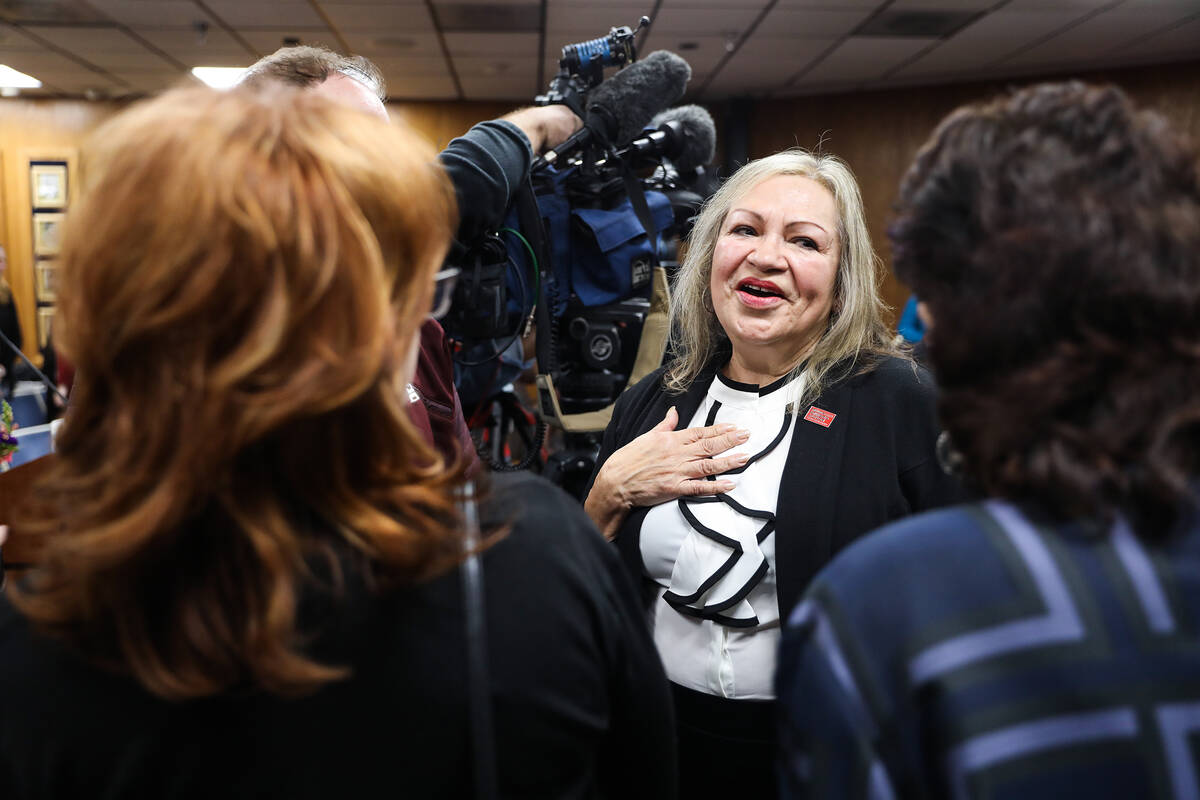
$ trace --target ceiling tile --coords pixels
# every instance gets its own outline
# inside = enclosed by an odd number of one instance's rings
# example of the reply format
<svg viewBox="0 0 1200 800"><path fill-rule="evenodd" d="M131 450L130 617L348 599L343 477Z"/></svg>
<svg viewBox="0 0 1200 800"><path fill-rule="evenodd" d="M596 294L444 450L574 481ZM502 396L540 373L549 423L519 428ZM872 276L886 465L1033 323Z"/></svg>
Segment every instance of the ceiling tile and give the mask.
<svg viewBox="0 0 1200 800"><path fill-rule="evenodd" d="M655 36L664 34L671 35L689 34L710 35L742 35L756 17L757 13L741 8L696 8L674 7L662 9L655 19L652 31Z"/></svg>
<svg viewBox="0 0 1200 800"><path fill-rule="evenodd" d="M1095 11L1107 5L1113 5L1120 0L1010 0L1004 10L1011 11L1051 11L1062 10Z"/></svg>
<svg viewBox="0 0 1200 800"><path fill-rule="evenodd" d="M712 70L727 53L727 39L716 36L688 36L686 42L696 45L694 49L685 50L680 47L681 41L662 38L656 34L647 42L648 46L644 51L645 55L657 49L665 49L673 52L685 60L693 70L693 76L701 72L706 73Z"/></svg>
<svg viewBox="0 0 1200 800"><path fill-rule="evenodd" d="M604 8L609 10L609 19L604 24L604 29L596 35L602 35L607 32L609 28L625 26L633 27L637 25L642 15L648 16L653 6L653 2L639 4L631 0L612 0L614 2L603 4ZM594 0L549 0L548 9L553 11L557 6L572 11L582 7L596 7L600 5ZM697 2L692 5L706 6L714 3ZM729 0L725 1L716 5L729 5ZM672 0L678 4L679 0ZM735 5L738 0L733 0Z"/></svg>
<svg viewBox="0 0 1200 800"><path fill-rule="evenodd" d="M41 75L52 73L71 72L83 69L79 64L63 56L46 50L45 52L6 52L0 58L0 62L40 80L45 80Z"/></svg>
<svg viewBox="0 0 1200 800"><path fill-rule="evenodd" d="M449 32L444 35L447 47L452 56L478 56L501 55L527 58L536 60L538 53L538 33L495 33Z"/></svg>
<svg viewBox="0 0 1200 800"><path fill-rule="evenodd" d="M660 11L683 9L716 9L739 10L751 19L763 8L769 4L770 0L663 0ZM631 21L624 24L633 24ZM649 2L645 7L650 7ZM552 4L556 0L551 0ZM832 1L836 4L836 0Z"/></svg>
<svg viewBox="0 0 1200 800"><path fill-rule="evenodd" d="M131 29L133 33L179 60L188 63L203 61L205 57L211 54L218 54L226 55L234 53L244 56L248 55L246 48L226 31L214 26L202 34L194 30L185 28L143 28Z"/></svg>
<svg viewBox="0 0 1200 800"><path fill-rule="evenodd" d="M767 32L772 36L781 36L788 35L809 38L831 38L840 37L848 34L867 18L870 13L866 10L801 10L777 6L766 16L758 31Z"/></svg>
<svg viewBox="0 0 1200 800"><path fill-rule="evenodd" d="M120 29L107 27L93 27L87 28L47 26L30 26L24 29L35 39L43 39L60 49L102 69L152 66L158 70L175 66Z"/></svg>
<svg viewBox="0 0 1200 800"><path fill-rule="evenodd" d="M757 93L761 94L771 92L781 87L787 77L779 78L764 75L758 70L747 72L736 69L728 71L724 70L715 76L705 89L703 96L707 101L710 97Z"/></svg>
<svg viewBox="0 0 1200 800"><path fill-rule="evenodd" d="M940 77L987 71L990 66L1039 38L1074 22L1082 15L1078 11L1010 12L1007 8L984 17L970 25L896 73L895 77Z"/></svg>
<svg viewBox="0 0 1200 800"><path fill-rule="evenodd" d="M858 81L867 81L877 79L901 62L933 44L937 40L916 38L851 37L800 78L800 83L812 83Z"/></svg>
<svg viewBox="0 0 1200 800"><path fill-rule="evenodd" d="M45 70L37 77L49 88L64 92L81 93L89 89L111 90L122 86L119 81L107 76L75 66L75 69Z"/></svg>
<svg viewBox="0 0 1200 800"><path fill-rule="evenodd" d="M861 84L854 82L828 82L824 83L801 84L787 87L772 93L772 98L789 98L827 94L852 92L860 88ZM827 129L821 133L821 142L796 142L797 145L814 149L820 144L825 151L836 153L837 137L836 132L831 129Z"/></svg>
<svg viewBox="0 0 1200 800"><path fill-rule="evenodd" d="M837 39L797 39L793 37L778 37L756 34L734 54L705 90L706 98L709 91L723 92L733 88L735 84L743 84L747 90L762 91L783 87L796 72L834 44ZM694 89L703 84L696 83Z"/></svg>
<svg viewBox="0 0 1200 800"><path fill-rule="evenodd" d="M945 11L970 11L974 10L983 11L996 4L997 0L894 0L888 7L888 11L899 10Z"/></svg>
<svg viewBox="0 0 1200 800"><path fill-rule="evenodd" d="M389 57L371 58L390 83L392 74L402 78L407 82L414 79L435 78L449 75L445 59L440 56L413 56L409 57ZM393 94L389 85L389 95Z"/></svg>
<svg viewBox="0 0 1200 800"><path fill-rule="evenodd" d="M580 5L569 5L565 3L550 3L547 12L547 38L561 39L557 47L570 43L589 40L607 35L611 28L636 25L641 15L645 14L647 5L642 3L613 4L592 2L586 2ZM572 38L563 38L562 33L575 34Z"/></svg>
<svg viewBox="0 0 1200 800"><path fill-rule="evenodd" d="M325 23L306 0L275 0L271 3L260 0L205 0L206 5L227 24L234 27L274 28L283 23L311 28L324 27Z"/></svg>
<svg viewBox="0 0 1200 800"><path fill-rule="evenodd" d="M496 76L460 75L460 80L465 100L482 100L503 99L527 103L534 97L534 78L528 74L509 74Z"/></svg>
<svg viewBox="0 0 1200 800"><path fill-rule="evenodd" d="M460 77L467 75L490 77L497 77L513 74L527 75L532 82L536 77L537 62L535 58L523 58L496 56L466 56L452 58L454 66Z"/></svg>
<svg viewBox="0 0 1200 800"><path fill-rule="evenodd" d="M1196 19L1181 25L1177 26L1120 50L1118 54L1122 57L1157 59L1167 57L1186 56L1194 59L1200 50L1200 19Z"/></svg>
<svg viewBox="0 0 1200 800"><path fill-rule="evenodd" d="M457 93L454 84L449 75L412 77L401 74L384 73L388 84L389 98L397 100L438 99L456 99Z"/></svg>
<svg viewBox="0 0 1200 800"><path fill-rule="evenodd" d="M1197 0L1125 0L1121 7L1122 11L1137 8L1174 9L1182 9L1194 12L1200 12L1200 2Z"/></svg>
<svg viewBox="0 0 1200 800"><path fill-rule="evenodd" d="M283 39L288 38L296 38L301 45L323 46L337 51L339 44L327 27L307 29L288 27L280 27L271 29L239 28L236 33L263 56L269 54L284 46Z"/></svg>
<svg viewBox="0 0 1200 800"><path fill-rule="evenodd" d="M73 53L83 56L87 53L100 52L145 51L144 46L127 35L117 27L70 27L48 26L24 26L25 31Z"/></svg>
<svg viewBox="0 0 1200 800"><path fill-rule="evenodd" d="M27 36L16 27L0 23L0 60L11 52L34 51L41 51L45 49L41 43Z"/></svg>
<svg viewBox="0 0 1200 800"><path fill-rule="evenodd" d="M116 72L115 75L129 85L134 90L145 93L159 92L184 86L194 86L198 84L189 73L170 72L160 71L156 72Z"/></svg>
<svg viewBox="0 0 1200 800"><path fill-rule="evenodd" d="M102 24L107 22L106 15L98 11L82 0L5 0L2 4L5 18L17 24L44 24L77 25Z"/></svg>
<svg viewBox="0 0 1200 800"><path fill-rule="evenodd" d="M1148 7L1129 9L1121 7L1082 22L1036 46L1004 61L1005 66L1021 67L1066 64L1090 60L1098 62L1107 58L1109 54L1135 42L1149 34L1171 26L1186 15L1178 9Z"/></svg>
<svg viewBox="0 0 1200 800"><path fill-rule="evenodd" d="M437 37L431 32L408 33L401 31L344 31L344 37L352 52L366 56L371 59L391 57L398 58L419 56L442 57L442 49Z"/></svg>
<svg viewBox="0 0 1200 800"><path fill-rule="evenodd" d="M889 4L884 0L778 0L777 8L838 10L857 9L876 10Z"/></svg>
<svg viewBox="0 0 1200 800"><path fill-rule="evenodd" d="M87 61L107 71L132 70L161 70L175 67L173 63L150 51L144 50L140 52L111 53L99 52L89 54ZM244 56L225 54L208 56L202 61L190 62L182 60L188 66L204 65L219 66L239 66L244 60Z"/></svg>
<svg viewBox="0 0 1200 800"><path fill-rule="evenodd" d="M738 64L753 66L766 71L783 73L789 76L836 43L837 38L819 39L799 39L792 37L779 37L758 32L741 46L725 68Z"/></svg>
<svg viewBox="0 0 1200 800"><path fill-rule="evenodd" d="M212 24L212 19L198 6L189 0L158 0L152 3L145 0L88 0L89 5L106 14L115 21L130 27L188 27L199 20Z"/></svg>
<svg viewBox="0 0 1200 800"><path fill-rule="evenodd" d="M432 18L426 6L422 4L392 4L386 5L353 3L327 6L325 10L333 24L343 31L376 31L385 30L389 32L403 33L431 32L435 30Z"/></svg>

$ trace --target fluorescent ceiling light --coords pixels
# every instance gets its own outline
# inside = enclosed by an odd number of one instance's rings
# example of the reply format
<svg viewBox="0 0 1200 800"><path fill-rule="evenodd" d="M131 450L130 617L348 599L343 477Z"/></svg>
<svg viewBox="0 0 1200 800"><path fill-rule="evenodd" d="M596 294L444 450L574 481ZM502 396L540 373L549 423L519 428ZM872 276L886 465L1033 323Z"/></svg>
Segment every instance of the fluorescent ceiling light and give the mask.
<svg viewBox="0 0 1200 800"><path fill-rule="evenodd" d="M5 65L0 65L0 88L39 88L43 85L40 80Z"/></svg>
<svg viewBox="0 0 1200 800"><path fill-rule="evenodd" d="M236 85L246 70L245 68L223 67L194 67L191 71L194 76L209 86L218 89L227 89Z"/></svg>

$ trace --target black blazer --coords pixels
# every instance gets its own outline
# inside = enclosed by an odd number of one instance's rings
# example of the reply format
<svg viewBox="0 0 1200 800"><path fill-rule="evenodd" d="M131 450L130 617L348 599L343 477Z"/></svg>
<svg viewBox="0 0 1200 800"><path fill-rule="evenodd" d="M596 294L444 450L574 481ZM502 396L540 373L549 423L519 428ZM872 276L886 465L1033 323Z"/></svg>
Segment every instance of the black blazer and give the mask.
<svg viewBox="0 0 1200 800"><path fill-rule="evenodd" d="M936 390L929 372L902 358L884 357L868 371L834 380L817 399L796 412L796 429L784 469L777 509L776 569L780 615L785 621L814 575L850 542L879 526L909 514L959 502L965 497L960 483L942 472L935 455L935 444L940 429L936 417ZM691 419L702 401L721 361L711 364L682 395L668 394L662 385L663 367L621 394L604 435L595 474L613 452L659 423L673 404L683 422ZM640 529L648 508L636 508L625 519L615 539L625 564L650 601L654 587L644 574L640 551ZM835 415L828 427L803 419L812 406Z"/></svg>

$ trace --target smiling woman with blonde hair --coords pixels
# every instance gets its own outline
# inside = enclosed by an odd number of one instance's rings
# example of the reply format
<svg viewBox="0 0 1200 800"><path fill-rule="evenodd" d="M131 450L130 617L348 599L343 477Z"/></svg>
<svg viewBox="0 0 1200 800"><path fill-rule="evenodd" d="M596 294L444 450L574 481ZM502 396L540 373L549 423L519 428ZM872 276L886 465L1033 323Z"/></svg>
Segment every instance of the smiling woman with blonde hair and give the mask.
<svg viewBox="0 0 1200 800"><path fill-rule="evenodd" d="M733 175L707 203L695 224L671 303L674 361L622 395L605 435L585 508L600 528L618 543L632 577L642 586L649 620L675 694L679 739L681 795L770 797L774 795L772 674L781 625L811 577L839 550L880 523L955 500L959 488L936 464L934 398L930 377L891 347L878 290L878 267L866 227L859 190L850 169L836 157L793 150L751 162Z"/></svg>
<svg viewBox="0 0 1200 800"><path fill-rule="evenodd" d="M58 458L19 530L43 541L42 562L0 607L0 777L4 797L197 797L464 796L487 779L483 742L490 740L500 795L513 797L628 796L634 785L672 796L670 715L659 665L614 557L571 499L530 477L495 481L505 509L482 503L485 641L490 682L468 669L464 601L458 577L469 517L455 499L460 481L409 420L403 390L414 369L416 330L427 315L456 217L453 192L431 149L409 131L307 92L184 90L135 107L102 126L85 152L85 191L71 213L63 254L58 343L79 369L76 389L57 443Z"/></svg>

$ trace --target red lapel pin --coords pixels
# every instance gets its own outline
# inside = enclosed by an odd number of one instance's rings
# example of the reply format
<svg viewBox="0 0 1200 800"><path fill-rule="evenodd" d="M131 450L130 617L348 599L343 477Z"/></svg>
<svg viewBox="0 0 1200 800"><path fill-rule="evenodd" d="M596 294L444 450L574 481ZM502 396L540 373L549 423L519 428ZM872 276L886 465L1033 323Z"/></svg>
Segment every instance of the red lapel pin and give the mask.
<svg viewBox="0 0 1200 800"><path fill-rule="evenodd" d="M812 405L802 419L814 423L823 427L828 428L836 417L836 414L819 408Z"/></svg>

